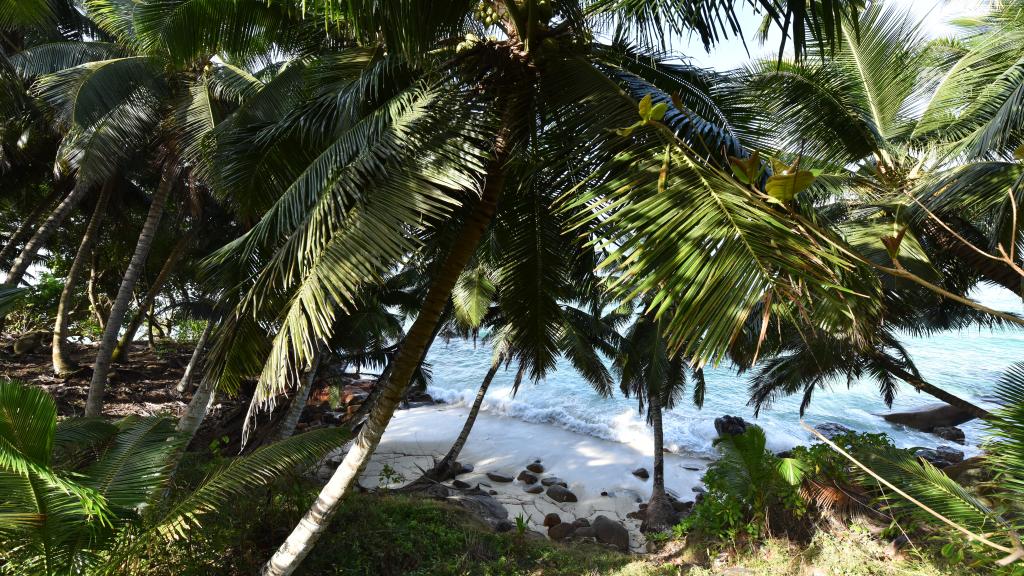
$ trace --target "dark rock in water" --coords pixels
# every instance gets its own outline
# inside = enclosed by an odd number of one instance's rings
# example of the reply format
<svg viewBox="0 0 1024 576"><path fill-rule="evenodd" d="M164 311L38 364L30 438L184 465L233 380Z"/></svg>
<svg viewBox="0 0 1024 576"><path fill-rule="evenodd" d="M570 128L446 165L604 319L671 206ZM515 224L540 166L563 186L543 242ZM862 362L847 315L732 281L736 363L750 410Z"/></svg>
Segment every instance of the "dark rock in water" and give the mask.
<svg viewBox="0 0 1024 576"><path fill-rule="evenodd" d="M939 457L951 464L956 464L964 460L964 452L949 446L942 445L935 449Z"/></svg>
<svg viewBox="0 0 1024 576"><path fill-rule="evenodd" d="M502 483L508 483L513 481L512 477L500 473L494 472L487 472L486 475L489 479L495 482Z"/></svg>
<svg viewBox="0 0 1024 576"><path fill-rule="evenodd" d="M815 426L815 429L827 438L831 439L836 436L854 432L851 428L841 424L832 422L824 423Z"/></svg>
<svg viewBox="0 0 1024 576"><path fill-rule="evenodd" d="M544 466L539 462L534 462L525 467L527 470L536 474L542 474L545 470Z"/></svg>
<svg viewBox="0 0 1024 576"><path fill-rule="evenodd" d="M937 449L920 448L913 452L914 456L922 459L930 463L937 468L944 468L955 463L948 460ZM961 461L963 456L962 452L957 451L960 455Z"/></svg>
<svg viewBox="0 0 1024 576"><path fill-rule="evenodd" d="M561 517L556 513L549 513L545 515L543 522L543 526L550 527L561 523Z"/></svg>
<svg viewBox="0 0 1024 576"><path fill-rule="evenodd" d="M573 538L577 539L588 538L596 538L596 531L593 527L587 526L577 527L573 534Z"/></svg>
<svg viewBox="0 0 1024 576"><path fill-rule="evenodd" d="M885 414L882 418L891 423L898 424L926 432L932 431L938 427L948 427L957 426L975 418L973 414L963 409L946 404L932 404L914 411Z"/></svg>
<svg viewBox="0 0 1024 576"><path fill-rule="evenodd" d="M592 525L597 541L602 543L611 545L616 547L623 551L629 551L629 534L626 528L621 524L602 515L595 517Z"/></svg>
<svg viewBox="0 0 1024 576"><path fill-rule="evenodd" d="M548 497L557 502L577 502L578 500L575 494L563 486L556 484L548 487L547 492Z"/></svg>
<svg viewBox="0 0 1024 576"><path fill-rule="evenodd" d="M936 435L944 439L961 444L965 444L965 434L963 430L955 426L938 426L933 429L931 433Z"/></svg>
<svg viewBox="0 0 1024 576"><path fill-rule="evenodd" d="M567 483L563 480L557 477L551 476L553 477L549 477L541 479L541 484L546 487L554 485L558 485L567 488Z"/></svg>
<svg viewBox="0 0 1024 576"><path fill-rule="evenodd" d="M525 487L524 490L526 493L533 494L540 494L544 492L544 488L538 484L534 484Z"/></svg>
<svg viewBox="0 0 1024 576"><path fill-rule="evenodd" d="M633 475L641 479L646 480L651 476L646 468L641 467L632 471Z"/></svg>
<svg viewBox="0 0 1024 576"><path fill-rule="evenodd" d="M452 486L457 489L464 490L468 489L472 486L470 484L461 480L456 479L452 481Z"/></svg>
<svg viewBox="0 0 1024 576"><path fill-rule="evenodd" d="M588 527L590 526L590 521L585 518L578 518L573 521L573 525L577 527L577 528Z"/></svg>
<svg viewBox="0 0 1024 576"><path fill-rule="evenodd" d="M715 429L719 437L739 435L745 432L748 425L744 419L730 415L726 415L715 419L714 423Z"/></svg>
<svg viewBox="0 0 1024 576"><path fill-rule="evenodd" d="M604 497L605 497L609 496L608 492L604 491L602 491L600 495Z"/></svg>
<svg viewBox="0 0 1024 576"><path fill-rule="evenodd" d="M503 521L508 522L508 512L506 508L492 496L488 494L480 492L471 494L461 493L450 496L446 499L466 509L481 519L493 528L497 529L501 526Z"/></svg>
<svg viewBox="0 0 1024 576"><path fill-rule="evenodd" d="M692 510L695 502L686 502L674 501L672 505L676 512L681 515L688 515Z"/></svg>
<svg viewBox="0 0 1024 576"><path fill-rule="evenodd" d="M559 523L548 528L548 535L551 540L563 540L571 536L575 530L575 527L571 524L563 523Z"/></svg>
<svg viewBox="0 0 1024 576"><path fill-rule="evenodd" d="M434 400L432 396L425 392L411 392L406 398L409 403L428 403L432 404Z"/></svg>
<svg viewBox="0 0 1024 576"><path fill-rule="evenodd" d="M525 470L521 471L516 479L526 484L535 484L538 480L537 475Z"/></svg>

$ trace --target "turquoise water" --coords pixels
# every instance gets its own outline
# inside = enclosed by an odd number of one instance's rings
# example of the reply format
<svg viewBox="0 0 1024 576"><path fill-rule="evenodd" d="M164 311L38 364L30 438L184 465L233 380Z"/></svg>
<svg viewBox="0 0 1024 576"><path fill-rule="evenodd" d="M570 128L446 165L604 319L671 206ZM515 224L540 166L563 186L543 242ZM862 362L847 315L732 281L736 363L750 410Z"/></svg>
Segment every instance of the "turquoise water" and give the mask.
<svg viewBox="0 0 1024 576"><path fill-rule="evenodd" d="M511 393L514 371L498 372L483 408L487 411L526 421L553 424L584 434L648 448L651 434L633 399L600 397L563 361L547 379L536 384L524 382L515 398ZM724 414L739 415L764 427L772 450L780 450L811 441L811 436L799 425L799 397L783 398L754 421L753 410L747 406L747 381L728 366L706 370L707 391L705 405L701 411L686 400L664 416L666 444L673 451L702 455L713 455L714 419ZM1016 330L974 330L944 333L926 338L908 338L904 341L924 378L944 389L983 405L1002 371L1014 361L1024 360L1024 331ZM935 436L892 426L877 415L890 411L879 396L876 385L869 381L858 382L847 388L845 381L817 391L804 419L810 423L837 422L859 431L888 433L900 446L933 446L943 441ZM462 341L436 346L427 357L434 367L434 381L430 391L435 397L450 402L471 403L492 358L488 346ZM990 307L1022 313L1021 301L1007 291L983 288L975 296ZM911 409L938 401L905 385L891 408L896 411ZM974 452L985 432L976 421L964 425L969 452Z"/></svg>

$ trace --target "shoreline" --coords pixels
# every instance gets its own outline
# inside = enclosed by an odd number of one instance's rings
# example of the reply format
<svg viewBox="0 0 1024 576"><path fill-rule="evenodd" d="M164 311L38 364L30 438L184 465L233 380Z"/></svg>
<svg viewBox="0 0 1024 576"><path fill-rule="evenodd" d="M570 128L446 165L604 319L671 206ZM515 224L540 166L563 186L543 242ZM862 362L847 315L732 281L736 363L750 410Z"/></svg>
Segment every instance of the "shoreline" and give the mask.
<svg viewBox="0 0 1024 576"><path fill-rule="evenodd" d="M630 533L630 549L641 552L646 542L639 531L640 521L626 516L650 498L652 480L639 478L632 473L637 468L652 469L653 443L646 449L582 434L551 424L533 423L482 411L458 460L473 467L473 471L458 476L458 480L490 492L507 509L512 523L522 514L531 529L546 534L543 517L550 512L558 513L563 523L582 518L592 520L601 514L622 523ZM401 410L396 413L372 459L360 479L362 485L368 487L384 486L393 488L418 478L421 472L446 453L461 429L469 410L463 406L441 404ZM683 502L694 501L701 477L712 459L671 453L665 453L666 488ZM579 500L573 503L557 503L545 494L530 494L525 491L527 485L515 479L520 472L538 459L545 469L540 477L557 476ZM486 476L489 472L511 477L512 482L496 482ZM389 466L398 476L381 475L385 465Z"/></svg>

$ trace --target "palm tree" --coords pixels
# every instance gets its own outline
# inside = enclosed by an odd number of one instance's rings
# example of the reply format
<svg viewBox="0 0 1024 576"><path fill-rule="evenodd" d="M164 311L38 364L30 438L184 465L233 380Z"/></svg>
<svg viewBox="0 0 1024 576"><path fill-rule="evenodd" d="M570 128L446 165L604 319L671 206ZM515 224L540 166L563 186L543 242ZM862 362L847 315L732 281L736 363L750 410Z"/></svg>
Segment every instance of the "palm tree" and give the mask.
<svg viewBox="0 0 1024 576"><path fill-rule="evenodd" d="M470 260L506 193L529 190L531 160L521 154L533 150L534 135L560 134L563 147L542 151L549 169L563 169L566 190L628 145L610 131L630 124L636 117L635 102L623 94L589 55L587 36L593 24L616 15L640 16L645 30L658 32L652 17L686 27L712 21L697 17L637 5L558 3L550 8L531 2L498 2L491 5L506 40L480 40L480 21L470 18L471 6L458 4L411 15L405 5L396 21L393 4L374 5L374 10L335 6L326 15L352 24L365 49L349 51L351 62L382 42L388 54L371 53L372 73L357 86L375 81L392 90L394 75L381 73L385 65L414 79L381 103L381 90L369 111L362 96L359 110L346 107L345 93L319 105L313 117L334 114L349 121L337 135L320 131L308 141L326 143L257 226L218 258L251 261L262 252L269 255L251 291L263 297L274 291L291 295L257 390L261 398L270 398L289 383L288 367L297 360L306 364L319 343L328 339L333 319L365 277L375 276L415 249L407 234L453 215L452 198L463 204L456 235L395 358L381 394L348 454L303 520L264 569L265 574L290 574L305 556L370 457L424 353L456 281ZM807 258L780 261L787 270L806 271ZM547 362L557 356L553 347L529 356ZM749 206L745 192L722 179L730 194L744 195L742 205ZM659 138L646 129L637 138L649 145ZM690 164L694 175L706 175L704 163ZM763 221L763 207L755 204L752 220ZM806 245L795 233L782 242ZM784 236L791 227L781 223L773 231ZM691 254L705 265L710 253ZM726 335L719 334L713 345L724 347ZM542 370L542 364L527 367L531 376ZM749 291L720 290L725 294L747 295ZM403 185L402 195L393 193L396 181ZM310 264L300 269L290 265L298 260ZM373 135L364 133L370 125L379 127ZM362 189L373 189L373 195L358 196ZM530 333L524 324L524 347ZM749 258L733 250L730 257ZM473 34L456 47L467 31ZM552 22L555 9L562 21ZM800 17L800 27L812 19ZM346 271L361 271L359 279ZM260 299L248 298L248 308Z"/></svg>
<svg viewBox="0 0 1024 576"><path fill-rule="evenodd" d="M693 400L698 407L702 406L705 388L702 368L687 361L681 351L671 349L662 335L662 329L657 319L651 314L640 314L627 330L614 357L613 366L620 380L620 389L625 396L635 396L642 414L646 408L647 419L653 430L653 473L652 494L645 511L646 515L640 529L645 532L660 532L670 529L676 522L677 515L666 493L664 470L664 433L662 419L663 411L672 408L686 388L688 373L693 381Z"/></svg>

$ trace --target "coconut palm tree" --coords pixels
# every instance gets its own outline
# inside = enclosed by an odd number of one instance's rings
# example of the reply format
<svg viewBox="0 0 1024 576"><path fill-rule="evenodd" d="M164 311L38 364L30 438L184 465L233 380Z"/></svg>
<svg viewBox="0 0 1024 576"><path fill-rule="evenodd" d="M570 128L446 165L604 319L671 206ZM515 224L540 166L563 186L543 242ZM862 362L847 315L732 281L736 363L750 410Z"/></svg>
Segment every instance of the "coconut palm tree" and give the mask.
<svg viewBox="0 0 1024 576"><path fill-rule="evenodd" d="M653 473L652 494L645 511L646 515L640 529L645 532L661 532L671 528L676 522L677 516L665 489L663 411L671 409L685 391L688 377L693 381L692 401L699 407L704 403L705 383L702 368L688 361L680 350L673 350L668 345L658 320L651 314L640 314L628 328L614 356L613 367L620 381L620 389L625 396L637 398L640 413L645 413L653 431Z"/></svg>

